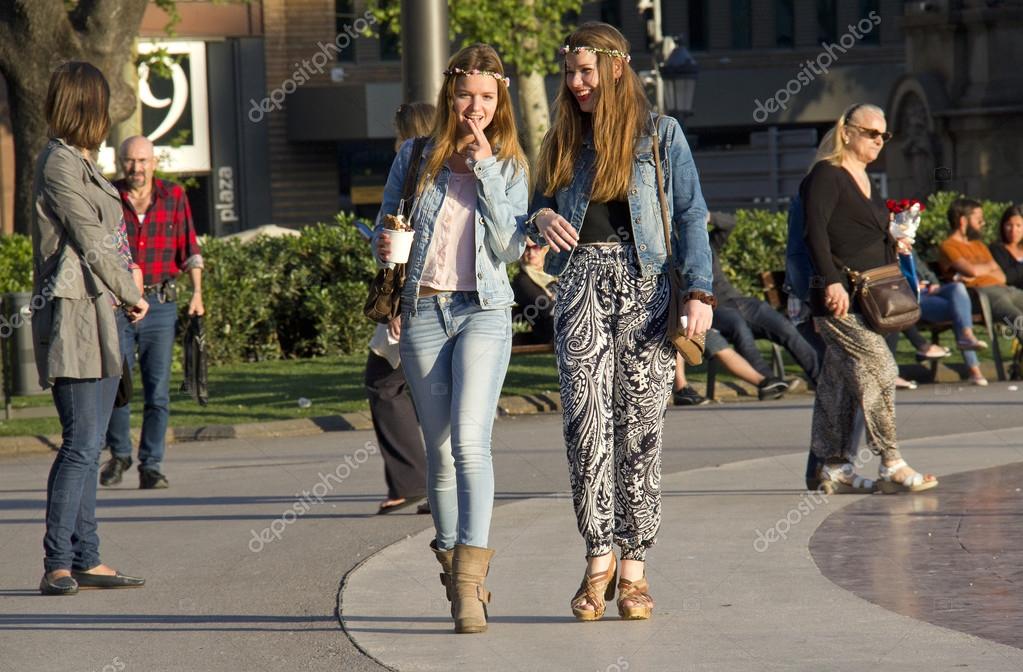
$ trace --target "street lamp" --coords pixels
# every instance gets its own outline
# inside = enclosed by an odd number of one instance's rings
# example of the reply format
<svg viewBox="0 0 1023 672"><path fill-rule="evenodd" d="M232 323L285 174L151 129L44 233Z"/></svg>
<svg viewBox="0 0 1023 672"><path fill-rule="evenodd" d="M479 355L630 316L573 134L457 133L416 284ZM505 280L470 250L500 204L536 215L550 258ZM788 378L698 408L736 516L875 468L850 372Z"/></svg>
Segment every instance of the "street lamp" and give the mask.
<svg viewBox="0 0 1023 672"><path fill-rule="evenodd" d="M693 103L699 66L688 50L683 45L677 45L670 53L663 63L659 65L660 76L663 83L665 108L668 114L684 119L692 115L693 111ZM666 42L672 38L666 38Z"/></svg>

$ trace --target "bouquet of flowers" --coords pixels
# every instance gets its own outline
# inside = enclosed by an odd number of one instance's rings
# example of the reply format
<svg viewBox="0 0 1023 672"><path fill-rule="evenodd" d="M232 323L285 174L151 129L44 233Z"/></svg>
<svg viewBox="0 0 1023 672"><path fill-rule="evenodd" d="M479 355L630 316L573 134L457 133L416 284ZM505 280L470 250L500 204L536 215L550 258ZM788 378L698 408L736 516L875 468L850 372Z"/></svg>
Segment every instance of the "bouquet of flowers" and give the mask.
<svg viewBox="0 0 1023 672"><path fill-rule="evenodd" d="M892 215L890 226L890 233L897 239L908 239L911 245L915 242L915 236L921 222L921 212L925 210L925 205L917 199L904 199L897 201L889 198L886 203L888 209Z"/></svg>

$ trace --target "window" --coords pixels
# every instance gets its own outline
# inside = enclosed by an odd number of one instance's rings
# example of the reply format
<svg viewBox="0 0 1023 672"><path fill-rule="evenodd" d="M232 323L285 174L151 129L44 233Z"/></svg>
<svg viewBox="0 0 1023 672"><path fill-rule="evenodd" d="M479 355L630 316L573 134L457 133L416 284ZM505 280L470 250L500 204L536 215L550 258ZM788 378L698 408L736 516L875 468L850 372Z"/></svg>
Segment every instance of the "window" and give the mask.
<svg viewBox="0 0 1023 672"><path fill-rule="evenodd" d="M688 7L689 43L690 49L699 51L706 50L708 46L708 10L706 0L689 0Z"/></svg>
<svg viewBox="0 0 1023 672"><path fill-rule="evenodd" d="M794 0L775 0L775 46L781 48L789 48L794 47Z"/></svg>
<svg viewBox="0 0 1023 672"><path fill-rule="evenodd" d="M870 17L872 12L879 16L881 15L880 6L880 0L860 0L860 12L858 17L861 21L865 19L873 24L873 22ZM860 31L863 35L861 42L864 44L871 44L876 45L880 44L880 33L881 29L880 25L873 25L872 29L868 32Z"/></svg>
<svg viewBox="0 0 1023 672"><path fill-rule="evenodd" d="M605 23L616 26L622 26L620 0L602 0L600 8L600 20Z"/></svg>
<svg viewBox="0 0 1023 672"><path fill-rule="evenodd" d="M382 22L379 27L379 53L381 61L399 61L401 57L400 49L401 45L401 41L400 36L391 31L389 22Z"/></svg>
<svg viewBox="0 0 1023 672"><path fill-rule="evenodd" d="M837 31L837 9L835 0L817 0L817 21L818 29L817 40L818 44L823 43L831 44L836 42L838 38Z"/></svg>
<svg viewBox="0 0 1023 672"><path fill-rule="evenodd" d="M733 49L750 49L752 45L752 0L731 0L731 16L732 36L731 45Z"/></svg>
<svg viewBox="0 0 1023 672"><path fill-rule="evenodd" d="M335 0L335 35L339 35L344 32L346 28L353 26L356 16L354 5L354 0ZM337 60L343 62L356 62L355 53L354 40L347 48L340 50L337 56Z"/></svg>

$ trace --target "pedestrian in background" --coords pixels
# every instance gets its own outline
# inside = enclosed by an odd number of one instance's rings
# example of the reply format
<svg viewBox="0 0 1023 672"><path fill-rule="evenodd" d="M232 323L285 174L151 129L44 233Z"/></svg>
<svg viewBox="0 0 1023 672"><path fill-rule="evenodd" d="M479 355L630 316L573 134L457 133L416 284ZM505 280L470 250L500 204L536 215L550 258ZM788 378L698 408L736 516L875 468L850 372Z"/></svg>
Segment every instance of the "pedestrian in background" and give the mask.
<svg viewBox="0 0 1023 672"><path fill-rule="evenodd" d="M137 353L143 385L144 407L139 450L139 487L143 489L168 488L168 481L162 471L170 409L170 378L177 319L177 278L181 272L188 272L193 290L187 311L190 316L204 314L201 283L203 263L186 194L180 185L155 177L156 161L152 142L143 136L133 136L123 142L119 151L119 160L124 177L114 183L119 193L133 257L142 268L145 296L151 307L146 318L135 323L119 319L122 354L131 372ZM100 473L101 485L110 486L121 483L124 471L132 465L132 446L129 403L113 410L105 438L112 455Z"/></svg>
<svg viewBox="0 0 1023 672"><path fill-rule="evenodd" d="M387 497L379 506L378 514L390 513L418 503L426 496L426 456L415 408L401 364L399 345L401 322L400 316L386 325L378 325L370 342L365 374L365 383L374 430L383 457ZM430 135L436 108L432 103L418 102L399 105L395 114L396 152L407 139ZM428 503L418 508L420 513L430 513ZM376 221L379 226L385 211L382 207Z"/></svg>
<svg viewBox="0 0 1023 672"><path fill-rule="evenodd" d="M805 213L805 237L816 276L809 286L821 290L813 303L815 327L827 345L814 403L811 439L812 450L821 462L820 485L830 493L871 493L878 485L887 492L918 491L934 488L939 482L933 475L916 473L902 458L897 442L895 416L895 380L898 370L883 336L869 327L856 300L850 298L851 282L845 269L863 271L896 262L896 245L889 232L889 213L884 200L873 187L865 167L876 160L889 136L883 110L873 105L859 104L848 107L824 141L831 146L824 159L816 163L799 187ZM862 410L870 450L880 457L879 484L855 473L854 422L858 409Z"/></svg>

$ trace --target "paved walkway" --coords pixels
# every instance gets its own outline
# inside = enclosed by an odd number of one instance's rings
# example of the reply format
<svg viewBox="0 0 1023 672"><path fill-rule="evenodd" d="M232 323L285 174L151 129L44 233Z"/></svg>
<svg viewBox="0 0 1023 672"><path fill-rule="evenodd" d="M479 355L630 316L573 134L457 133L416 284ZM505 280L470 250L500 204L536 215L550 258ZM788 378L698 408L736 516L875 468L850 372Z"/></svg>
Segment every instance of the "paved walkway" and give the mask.
<svg viewBox="0 0 1023 672"><path fill-rule="evenodd" d="M649 553L648 575L658 607L650 622L621 622L612 607L601 624L576 624L567 606L584 568L568 498L531 499L496 511L491 545L498 550L487 586L494 592L490 632L480 636L453 636L434 558L427 550L429 530L385 549L349 575L342 594L342 622L357 644L372 656L394 670L650 670L840 670L889 669L930 671L941 669L1018 670L1023 668L1023 651L894 613L856 597L822 575L806 547L822 520L865 497L821 497L792 489L792 474L804 464L803 453L689 471L664 478L664 521L658 545ZM1023 460L1023 429L906 442L906 454L942 474ZM872 511L883 518L889 508L906 506L908 497L873 495ZM997 596L976 594L965 607L980 616ZM898 538L873 548L877 562L890 562L887 553L907 542ZM845 571L855 576L872 566L854 554ZM831 536L831 553L839 554L856 536ZM942 499L937 490L911 503L924 506ZM932 521L936 534L955 535L938 518ZM968 579L967 571L946 577L957 582ZM948 600L948 593L937 593L920 599ZM891 591L906 591L906 584L893 580ZM936 546L955 539L934 539Z"/></svg>
<svg viewBox="0 0 1023 672"><path fill-rule="evenodd" d="M651 575L659 612L651 623L578 625L565 620L567 601L579 580L582 560L570 507L559 416L502 419L494 426L497 493L494 628L486 636L449 636L436 571L421 534L431 523L411 513L374 516L383 489L380 456L373 454L370 431L184 444L170 448L166 469L172 484L167 491L138 491L133 480L99 494L99 518L104 562L147 577L147 587L132 591L84 591L71 599L38 596L48 454L0 458L0 672L134 671L378 671L388 669L360 651L340 626L336 612L342 579L350 574L352 587L342 595L344 615L359 646L376 636L373 655L400 670L457 669L431 647L485 648L492 670L629 670L862 669L864 660L884 661L871 669L893 668L906 649L895 641L909 631L913 651L922 646L921 627L932 633L935 647L964 652L948 658L985 671L1007 666L1008 657L981 658L989 643L898 616L855 598L822 577L810 562L806 539L826 514L858 498L846 498L815 510L763 554L751 551L757 526L765 532L801 500L802 451L808 437L810 399L669 410L664 463L667 515L660 543L651 553ZM1021 393L996 384L987 389L940 387L899 394L899 429L913 461L944 474L1018 460ZM843 664L827 665L819 646L815 631L789 625L808 610L833 617L852 644ZM915 441L958 432L977 433L976 449L952 457L946 440ZM382 600L356 602L358 584L381 587L369 574L380 569L393 590ZM771 575L791 581L797 574L814 586L814 591L774 590ZM873 620L895 624L890 637L874 632ZM676 653L668 668L651 661L665 650ZM546 653L547 628L565 634ZM828 610L830 602L854 605L855 609ZM385 606L407 604L400 617ZM488 669L474 661L462 669Z"/></svg>

